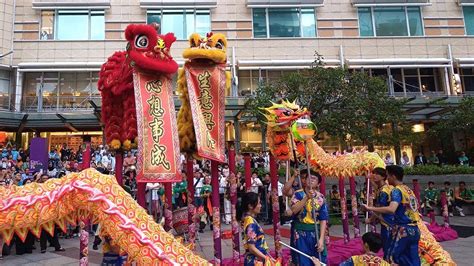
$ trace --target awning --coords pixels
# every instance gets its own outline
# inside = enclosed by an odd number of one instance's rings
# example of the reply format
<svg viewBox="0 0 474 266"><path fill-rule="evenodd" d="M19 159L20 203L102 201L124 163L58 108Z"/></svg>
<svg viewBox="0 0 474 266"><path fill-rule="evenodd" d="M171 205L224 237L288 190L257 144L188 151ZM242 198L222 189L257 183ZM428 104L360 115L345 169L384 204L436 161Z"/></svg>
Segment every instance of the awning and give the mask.
<svg viewBox="0 0 474 266"><path fill-rule="evenodd" d="M79 72L96 71L100 71L101 67L105 62L22 62L24 63L19 63L17 67L19 72ZM176 60L176 61L180 67L184 65L184 60ZM0 69L3 67L0 65Z"/></svg>
<svg viewBox="0 0 474 266"><path fill-rule="evenodd" d="M251 70L266 69L283 70L287 70L304 69L309 68L314 61L313 59L304 59L300 60L237 60L237 66L239 70ZM324 59L323 63L329 66L336 66L340 65L340 59Z"/></svg>
<svg viewBox="0 0 474 266"><path fill-rule="evenodd" d="M352 0L352 4L356 7L363 7L382 6L380 7L387 6L420 6L431 5L430 1L428 0Z"/></svg>
<svg viewBox="0 0 474 266"><path fill-rule="evenodd" d="M474 66L474 58L456 58L455 60L456 66L461 67L468 67L473 68Z"/></svg>
<svg viewBox="0 0 474 266"><path fill-rule="evenodd" d="M441 97L437 96L431 96L425 95L411 98L402 108L410 120L417 121L435 121L440 119L442 115L450 111L458 106L460 101L461 101L462 97L452 97L445 96Z"/></svg>
<svg viewBox="0 0 474 266"><path fill-rule="evenodd" d="M397 68L434 68L450 66L449 65L451 61L447 58L382 58L378 59L346 59L346 64L351 68L386 68L390 67Z"/></svg>
<svg viewBox="0 0 474 266"><path fill-rule="evenodd" d="M85 9L106 9L110 8L110 0L83 0L79 1L75 0L33 0L33 9L76 9L80 8Z"/></svg>
<svg viewBox="0 0 474 266"><path fill-rule="evenodd" d="M150 9L173 8L213 8L217 7L217 0L140 0L140 7L143 8Z"/></svg>
<svg viewBox="0 0 474 266"><path fill-rule="evenodd" d="M458 0L458 5L463 6L474 6L474 0Z"/></svg>
<svg viewBox="0 0 474 266"><path fill-rule="evenodd" d="M324 1L325 0L270 0L247 0L247 7L252 8L257 8L278 7L313 7L322 6Z"/></svg>

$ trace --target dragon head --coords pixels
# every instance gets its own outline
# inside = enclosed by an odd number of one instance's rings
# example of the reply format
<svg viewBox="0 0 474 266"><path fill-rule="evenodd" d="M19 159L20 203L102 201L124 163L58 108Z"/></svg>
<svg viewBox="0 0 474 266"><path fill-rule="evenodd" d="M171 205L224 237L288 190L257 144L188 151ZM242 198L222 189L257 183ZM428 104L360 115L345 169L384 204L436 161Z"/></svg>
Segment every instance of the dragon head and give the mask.
<svg viewBox="0 0 474 266"><path fill-rule="evenodd" d="M178 68L178 64L173 59L170 53L171 44L177 40L173 33L168 33L164 35L159 35L155 26L149 25L140 25L132 24L127 27L125 31L125 37L128 42L127 47L127 56L131 63L143 70L153 72L159 72L167 74L172 74L176 72Z"/></svg>
<svg viewBox="0 0 474 266"><path fill-rule="evenodd" d="M226 37L222 34L209 32L211 33L207 33L206 37L201 37L198 33L193 33L189 38L189 43L190 47L184 50L183 55L184 59L197 60L206 60L211 61L218 64L226 63L227 59L226 48L227 50L227 42Z"/></svg>
<svg viewBox="0 0 474 266"><path fill-rule="evenodd" d="M293 121L294 121L305 115L310 115L309 111L305 108L299 108L301 107L294 102L283 100L282 99L281 103L273 103L272 101L272 106L266 108L262 108L265 112L264 114L267 120L267 125L275 130L282 129L286 129L290 127Z"/></svg>

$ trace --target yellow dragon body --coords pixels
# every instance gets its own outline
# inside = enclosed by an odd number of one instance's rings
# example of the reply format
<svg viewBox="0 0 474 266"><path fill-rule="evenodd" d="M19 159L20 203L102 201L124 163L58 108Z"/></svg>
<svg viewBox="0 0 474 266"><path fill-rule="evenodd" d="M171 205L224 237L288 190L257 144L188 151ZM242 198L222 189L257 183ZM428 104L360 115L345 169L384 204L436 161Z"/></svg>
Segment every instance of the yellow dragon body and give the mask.
<svg viewBox="0 0 474 266"><path fill-rule="evenodd" d="M23 186L0 187L0 231L5 241L9 244L15 232L23 241L29 232L39 237L43 229L51 235L56 225L65 232L67 224L76 224L78 220L91 219L93 223L101 225L101 234L111 237L113 245L120 247L121 252L128 254L129 261L133 261L140 265L210 265L207 261L196 255L167 232L148 215L145 209L141 208L137 203L116 181L115 177L101 174L93 169L87 169L79 173L72 173L59 179L51 179L43 183L33 183Z"/></svg>
<svg viewBox="0 0 474 266"><path fill-rule="evenodd" d="M332 155L327 153L312 139L306 142L306 149L304 142L296 142L296 156L305 161L305 149L308 153L310 166L324 176L331 177L341 178L366 174L376 167L386 167L383 161L376 152L358 151L350 153ZM291 124L296 120L301 117L309 114L307 110L301 108L293 102L283 100L280 104L273 103L273 105L267 108L263 108L265 117L267 118L267 135L270 150L277 159L286 160L292 159L290 150L292 145L289 137ZM418 220L418 226L421 232L421 237L419 243L419 252L422 259L423 265L456 265L449 254L441 246L435 239L422 220Z"/></svg>

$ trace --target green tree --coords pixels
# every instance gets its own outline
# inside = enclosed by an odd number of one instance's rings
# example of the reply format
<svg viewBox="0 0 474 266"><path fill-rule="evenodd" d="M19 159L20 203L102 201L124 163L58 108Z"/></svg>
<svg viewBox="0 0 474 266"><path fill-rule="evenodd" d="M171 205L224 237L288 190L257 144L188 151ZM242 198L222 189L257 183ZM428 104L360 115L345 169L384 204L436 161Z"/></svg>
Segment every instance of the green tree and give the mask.
<svg viewBox="0 0 474 266"><path fill-rule="evenodd" d="M388 96L388 89L385 81L376 77L371 77L361 72L353 72L343 68L326 68L321 62L319 55L312 67L306 70L291 73L270 84L263 84L257 88L255 96L249 100L246 109L257 117L257 121L261 122L266 121L261 114L260 107L267 107L271 105L270 101L277 101L281 99L296 100L300 106L307 107L311 114L311 118L318 128L317 138L324 132L331 136L335 137L344 145L350 135L350 141L358 141L369 146L369 150L373 150L374 144L391 145L412 138L410 125L406 122L406 118L402 110L404 102ZM394 135L391 125L397 125L398 131Z"/></svg>
<svg viewBox="0 0 474 266"><path fill-rule="evenodd" d="M453 136L453 132L462 133L466 139L465 143L467 146L468 138L472 138L474 135L474 97L466 97L461 100L459 104L456 108L452 108L447 112L440 116L440 120L432 127L428 130L428 134L431 136L441 140L452 140ZM470 158L473 158L474 154L474 150L469 150L471 151L467 151ZM465 146L464 148L466 149L469 147Z"/></svg>

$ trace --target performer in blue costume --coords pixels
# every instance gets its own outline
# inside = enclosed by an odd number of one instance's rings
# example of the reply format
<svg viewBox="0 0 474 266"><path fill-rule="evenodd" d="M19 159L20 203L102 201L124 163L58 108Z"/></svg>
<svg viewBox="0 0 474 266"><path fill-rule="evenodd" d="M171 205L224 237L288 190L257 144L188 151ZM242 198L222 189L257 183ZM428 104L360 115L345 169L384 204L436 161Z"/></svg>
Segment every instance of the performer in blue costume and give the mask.
<svg viewBox="0 0 474 266"><path fill-rule="evenodd" d="M307 173L307 169L303 169L301 175L299 170L295 170L288 180L285 184L282 190L283 195L289 198L293 197L296 191L300 190L301 188L298 181L297 176L300 175L302 186L304 186L306 182ZM288 209L285 215L290 217L291 221L290 228L290 246L296 246L295 237L295 228L294 228L297 218L297 216L292 213L291 209ZM291 253L291 265L298 265L298 254L292 250Z"/></svg>
<svg viewBox="0 0 474 266"><path fill-rule="evenodd" d="M316 176L311 176L307 178L304 187L306 189L296 191L292 199L291 209L297 218L294 226L295 230L295 248L306 254L317 258L325 264L327 260L327 252L324 241L328 217L328 211L324 196L318 192L319 184L321 181L321 176L317 173ZM298 265L303 266L310 266L314 265L312 261L306 257L298 254ZM318 228L318 232L315 232L315 222L319 224ZM314 207L315 216L314 218L312 213ZM315 238L318 233L319 241ZM322 256L320 258L318 253Z"/></svg>
<svg viewBox="0 0 474 266"><path fill-rule="evenodd" d="M387 183L387 178L386 169L377 167L372 171L372 175L371 179L375 185L377 193L376 204L377 207L384 207L389 206L391 199L391 193L394 187ZM394 222L394 215L389 213L380 215L375 214L369 218L368 223L380 222L381 226L381 237L383 245L384 259L388 260L388 255L390 244L390 240L391 228Z"/></svg>
<svg viewBox="0 0 474 266"><path fill-rule="evenodd" d="M269 249L267 244L265 240L264 232L258 223L255 218L260 212L261 208L261 203L258 194L252 192L248 192L242 199L242 205L240 214L244 216L242 220L243 228L244 238L243 242L245 251L244 266L253 266L258 261L263 263L267 258Z"/></svg>
<svg viewBox="0 0 474 266"><path fill-rule="evenodd" d="M371 207L363 205L365 209L383 214L394 213L394 224L392 227L390 238L389 258L390 262L403 266L420 265L420 259L418 251L418 243L420 239L420 232L416 222L420 219L418 212L418 207L417 200L412 190L403 184L403 167L392 165L386 167L389 184L395 186L391 193L391 200L389 206L383 207Z"/></svg>

